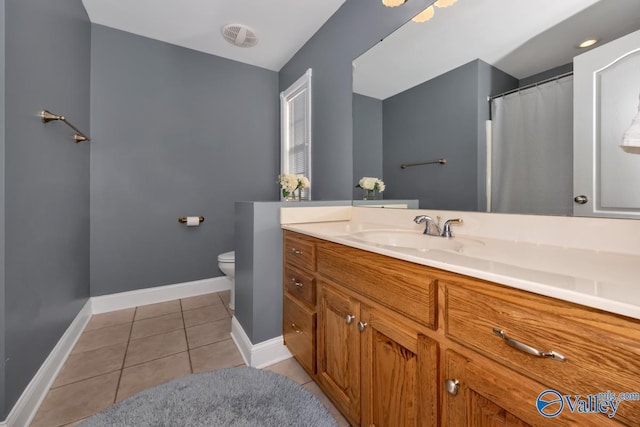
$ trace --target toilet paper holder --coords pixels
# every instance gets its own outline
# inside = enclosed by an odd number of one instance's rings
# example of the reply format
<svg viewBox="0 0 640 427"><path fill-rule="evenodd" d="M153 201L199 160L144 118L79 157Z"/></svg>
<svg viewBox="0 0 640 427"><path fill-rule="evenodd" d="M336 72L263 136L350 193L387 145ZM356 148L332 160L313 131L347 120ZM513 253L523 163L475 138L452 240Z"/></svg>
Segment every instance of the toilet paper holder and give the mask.
<svg viewBox="0 0 640 427"><path fill-rule="evenodd" d="M187 217L185 216L181 216L178 218L178 222L183 224L187 223ZM201 224L205 219L201 214L199 217L198 215L199 221Z"/></svg>

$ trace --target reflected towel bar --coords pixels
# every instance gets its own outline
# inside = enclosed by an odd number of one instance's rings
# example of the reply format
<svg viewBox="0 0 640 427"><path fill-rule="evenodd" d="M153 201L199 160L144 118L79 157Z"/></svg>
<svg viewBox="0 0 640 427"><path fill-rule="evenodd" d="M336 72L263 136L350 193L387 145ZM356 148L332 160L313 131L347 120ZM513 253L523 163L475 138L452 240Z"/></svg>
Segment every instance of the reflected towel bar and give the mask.
<svg viewBox="0 0 640 427"><path fill-rule="evenodd" d="M401 169L404 169L408 167L421 165L436 164L446 164L447 160L444 158L443 158L435 160L422 162L414 163L410 163L406 164L404 163L400 165Z"/></svg>
<svg viewBox="0 0 640 427"><path fill-rule="evenodd" d="M178 219L179 223L186 223L187 221L187 217L183 216L180 216ZM205 219L202 215L198 216L199 220L200 223L204 222Z"/></svg>
<svg viewBox="0 0 640 427"><path fill-rule="evenodd" d="M91 139L88 137L68 121L66 119L64 116L58 115L52 113L47 110L42 110L39 115L44 123L48 123L48 122L56 120L60 120L74 130L76 133L73 138L76 143L87 141L87 143Z"/></svg>

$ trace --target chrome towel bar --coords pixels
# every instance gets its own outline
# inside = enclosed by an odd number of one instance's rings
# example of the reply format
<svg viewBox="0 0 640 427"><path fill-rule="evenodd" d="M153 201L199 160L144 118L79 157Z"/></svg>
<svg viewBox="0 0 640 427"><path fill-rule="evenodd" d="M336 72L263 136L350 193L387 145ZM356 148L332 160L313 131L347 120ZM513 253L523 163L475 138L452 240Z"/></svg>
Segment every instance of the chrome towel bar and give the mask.
<svg viewBox="0 0 640 427"><path fill-rule="evenodd" d="M446 164L447 161L444 157L440 159L428 161L423 162L411 163L406 164L404 163L400 165L401 169L404 169L408 167L421 165L436 164Z"/></svg>

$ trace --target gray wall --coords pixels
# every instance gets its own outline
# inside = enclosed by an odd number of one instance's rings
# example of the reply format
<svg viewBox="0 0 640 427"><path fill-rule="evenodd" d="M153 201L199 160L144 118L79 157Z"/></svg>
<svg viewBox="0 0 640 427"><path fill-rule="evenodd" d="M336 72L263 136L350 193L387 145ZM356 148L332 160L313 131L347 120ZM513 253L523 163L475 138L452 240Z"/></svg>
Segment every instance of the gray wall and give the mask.
<svg viewBox="0 0 640 427"><path fill-rule="evenodd" d="M392 32L433 1L429 0L410 1L398 8L386 8L377 0L347 0L344 4L279 72L280 91L286 89L309 68L313 69L312 85L313 97L312 171L313 198L318 200L347 199L352 197L354 184L352 109L352 61L379 41Z"/></svg>
<svg viewBox="0 0 640 427"><path fill-rule="evenodd" d="M280 207L301 208L316 206L343 206L352 205L350 200L336 201L275 202L236 202L235 207L236 215L235 222L236 244L235 315L253 345L282 335L282 314L283 288L282 267L283 263L282 252L282 231L280 223Z"/></svg>
<svg viewBox="0 0 640 427"><path fill-rule="evenodd" d="M383 158L382 101L374 98L353 93L353 175L354 179L353 190L353 199L362 199L363 195L363 191L355 186L360 177L368 176L383 178Z"/></svg>
<svg viewBox="0 0 640 427"><path fill-rule="evenodd" d="M544 80L558 76L562 74L568 73L573 71L573 62L566 64L553 68L519 80L519 87L537 83Z"/></svg>
<svg viewBox="0 0 640 427"><path fill-rule="evenodd" d="M479 60L475 60L383 101L383 161L384 179L387 186L384 197L393 199L410 198L419 198L421 208L434 208L448 210L476 210L483 207L484 200L484 183L483 178L485 137L484 122L489 116L487 96L502 88L505 80L516 86L516 80ZM401 169L400 164L438 159L447 158L446 165L434 164Z"/></svg>
<svg viewBox="0 0 640 427"><path fill-rule="evenodd" d="M5 394L5 325L4 321L5 315L5 223L5 115L5 21L5 0L0 0L0 420L6 419Z"/></svg>
<svg viewBox="0 0 640 427"><path fill-rule="evenodd" d="M217 266L217 254L234 249L234 200L278 200L276 179L279 169L279 113L278 76L275 72L156 41L94 24L92 34L91 89L92 121L91 187L91 295L94 296L201 279L222 275ZM206 221L197 228L188 228L176 222L180 215L203 215Z"/></svg>
<svg viewBox="0 0 640 427"><path fill-rule="evenodd" d="M24 389L88 298L89 292L89 158L90 144L73 144L71 130L58 121L44 125L36 115L43 107L66 116L83 131L90 132L89 107L90 25L81 0L19 0L5 3L5 75L4 180L5 236L4 302L5 402L0 419L4 419Z"/></svg>

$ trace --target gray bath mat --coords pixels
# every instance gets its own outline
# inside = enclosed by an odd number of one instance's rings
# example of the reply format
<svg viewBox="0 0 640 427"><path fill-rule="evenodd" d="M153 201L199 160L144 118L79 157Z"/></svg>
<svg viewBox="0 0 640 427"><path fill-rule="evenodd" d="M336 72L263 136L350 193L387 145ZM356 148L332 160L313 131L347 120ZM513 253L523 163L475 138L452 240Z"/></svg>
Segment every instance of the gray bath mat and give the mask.
<svg viewBox="0 0 640 427"><path fill-rule="evenodd" d="M246 367L219 370L180 378L141 392L122 401L105 411L95 415L81 423L80 427L187 427L246 426L283 427L287 426L332 427L338 426L336 421L320 401L300 385L284 376L269 371Z"/></svg>

